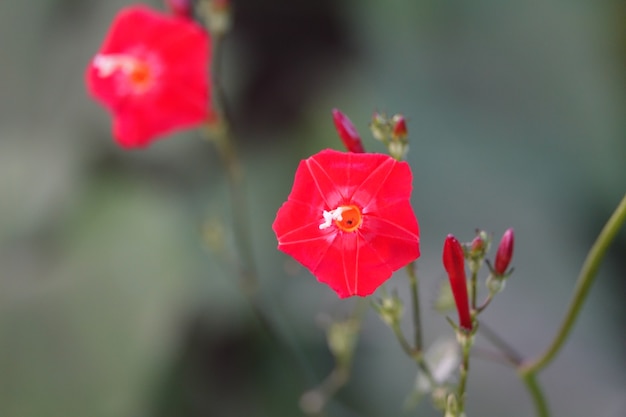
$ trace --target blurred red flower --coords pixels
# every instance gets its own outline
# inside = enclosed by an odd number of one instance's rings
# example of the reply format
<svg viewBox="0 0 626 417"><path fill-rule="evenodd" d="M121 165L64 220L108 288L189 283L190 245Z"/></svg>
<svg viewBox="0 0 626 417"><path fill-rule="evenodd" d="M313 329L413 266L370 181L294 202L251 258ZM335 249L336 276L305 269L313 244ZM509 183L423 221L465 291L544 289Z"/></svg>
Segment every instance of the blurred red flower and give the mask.
<svg viewBox="0 0 626 417"><path fill-rule="evenodd" d="M409 165L382 154L362 153L345 153L332 150L325 150L301 162L296 172L293 187L287 201L280 208L272 227L277 236L279 249L292 256L312 272L320 282L326 283L342 298L355 295L366 296L371 294L397 270L419 257L419 227L409 201L412 185L412 175Z"/></svg>
<svg viewBox="0 0 626 417"><path fill-rule="evenodd" d="M124 148L146 147L160 136L177 130L202 124L210 114L208 70L210 53L210 45L208 33L191 20L163 14L143 6L131 6L120 11L114 20L100 50L88 66L86 77L89 93L111 111L114 118L113 129L116 140Z"/></svg>

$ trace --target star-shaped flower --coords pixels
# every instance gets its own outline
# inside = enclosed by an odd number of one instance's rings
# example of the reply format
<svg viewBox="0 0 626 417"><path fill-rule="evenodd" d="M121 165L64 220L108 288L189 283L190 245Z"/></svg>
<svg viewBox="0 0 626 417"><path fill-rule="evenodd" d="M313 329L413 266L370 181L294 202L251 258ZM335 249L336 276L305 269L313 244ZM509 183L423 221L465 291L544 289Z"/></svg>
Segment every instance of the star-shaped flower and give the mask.
<svg viewBox="0 0 626 417"><path fill-rule="evenodd" d="M296 259L316 276L319 281L327 284L342 298L355 295L366 296L371 294L397 270L419 257L419 227L409 201L412 185L412 176L409 165L382 154L362 153L345 153L332 150L325 150L301 162L296 172L294 184L288 199L279 210L273 225L278 241L278 248Z"/></svg>
<svg viewBox="0 0 626 417"><path fill-rule="evenodd" d="M209 37L206 31L189 19L163 14L144 6L131 6L120 11L114 20L101 48L89 64L86 77L89 93L112 112L114 119L113 131L117 142L124 148L145 147L159 137L176 130L201 125L210 115L208 70L210 51Z"/></svg>

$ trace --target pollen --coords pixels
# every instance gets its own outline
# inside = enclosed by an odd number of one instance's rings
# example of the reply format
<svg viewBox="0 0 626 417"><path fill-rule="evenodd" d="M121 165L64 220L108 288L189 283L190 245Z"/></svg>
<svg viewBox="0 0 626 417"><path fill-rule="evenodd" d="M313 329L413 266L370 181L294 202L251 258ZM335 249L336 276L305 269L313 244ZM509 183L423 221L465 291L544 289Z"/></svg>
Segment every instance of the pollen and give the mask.
<svg viewBox="0 0 626 417"><path fill-rule="evenodd" d="M319 229L322 230L330 227L333 223L341 230L345 232L353 232L361 226L362 222L362 214L360 209L354 205L348 206L341 206L333 210L329 211L324 210L322 214L324 222L319 225Z"/></svg>

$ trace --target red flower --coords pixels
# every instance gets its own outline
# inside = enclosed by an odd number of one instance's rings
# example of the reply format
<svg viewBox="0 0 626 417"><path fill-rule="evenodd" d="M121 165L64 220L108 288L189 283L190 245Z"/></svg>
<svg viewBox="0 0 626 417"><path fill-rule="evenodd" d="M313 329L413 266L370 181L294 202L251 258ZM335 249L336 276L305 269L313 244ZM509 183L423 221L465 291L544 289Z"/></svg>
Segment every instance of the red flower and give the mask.
<svg viewBox="0 0 626 417"><path fill-rule="evenodd" d="M360 153L366 152L365 151L359 135L351 120L347 116L337 109L332 109L333 120L337 131L344 145L349 152Z"/></svg>
<svg viewBox="0 0 626 417"><path fill-rule="evenodd" d="M344 153L332 150L325 150L301 162L296 172L294 184L288 199L278 211L273 227L277 236L279 249L292 256L312 272L320 282L326 283L342 298L355 295L362 296L370 295L397 270L419 257L419 227L409 201L412 185L412 176L409 165L395 160L387 155L366 153Z"/></svg>
<svg viewBox="0 0 626 417"><path fill-rule="evenodd" d="M495 260L494 271L497 275L501 276L505 275L507 269L512 258L514 246L514 232L512 228L508 228L504 233L498 247Z"/></svg>
<svg viewBox="0 0 626 417"><path fill-rule="evenodd" d="M114 137L123 148L145 147L160 136L176 130L201 124L210 115L209 104L208 67L210 42L207 32L190 20L162 14L143 6L134 6L122 10L118 13L100 50L90 63L86 74L88 90L92 96L98 100L114 114Z"/></svg>
<svg viewBox="0 0 626 417"><path fill-rule="evenodd" d="M443 263L449 278L451 288L455 301L459 317L459 321L460 327L468 330L472 330L472 322L470 312L466 278L464 253L460 243L454 236L450 234L445 239L443 251Z"/></svg>

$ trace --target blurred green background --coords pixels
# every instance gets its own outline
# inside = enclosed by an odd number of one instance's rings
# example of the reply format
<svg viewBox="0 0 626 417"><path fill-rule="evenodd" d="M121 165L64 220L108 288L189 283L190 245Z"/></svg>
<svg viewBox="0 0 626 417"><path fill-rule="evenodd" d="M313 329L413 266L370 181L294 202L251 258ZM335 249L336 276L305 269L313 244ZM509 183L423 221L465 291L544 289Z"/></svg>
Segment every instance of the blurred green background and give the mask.
<svg viewBox="0 0 626 417"><path fill-rule="evenodd" d="M544 350L561 319L585 252L626 189L626 6L620 1L577 2L553 0L528 2L371 0L334 1L234 0L235 28L225 45L224 77L247 174L253 241L260 274L262 305L277 338L269 338L239 292L232 262L233 242L228 194L220 161L214 149L193 132L179 134L144 151L123 152L111 141L109 114L85 95L83 73L118 9L129 3L119 0L3 0L0 11L0 417L79 416L297 416L299 395L323 379L333 366L324 340L324 322L345 317L352 308L277 250L270 224L289 191L297 162L325 147L340 149L329 110L337 106L354 121L372 152L384 150L368 136L367 123L373 110L404 113L409 121L414 188L413 202L421 227L422 256L419 262L427 343L453 335L443 317L429 308L444 277L440 251L447 232L469 241L476 226L494 232L497 238L509 226L516 228L515 275L483 316L485 321L527 356ZM626 233L620 232L570 340L556 361L541 376L555 416L622 417L626 408L625 317ZM415 368L379 319L371 312L366 316L352 380L329 405L328 416L439 415L425 402L407 413L402 407L415 378ZM533 411L527 393L511 369L474 357L469 381L468 416L531 416ZM223 243L216 252L203 244L203 229ZM388 285L406 294L404 274L399 272Z"/></svg>

